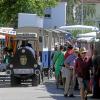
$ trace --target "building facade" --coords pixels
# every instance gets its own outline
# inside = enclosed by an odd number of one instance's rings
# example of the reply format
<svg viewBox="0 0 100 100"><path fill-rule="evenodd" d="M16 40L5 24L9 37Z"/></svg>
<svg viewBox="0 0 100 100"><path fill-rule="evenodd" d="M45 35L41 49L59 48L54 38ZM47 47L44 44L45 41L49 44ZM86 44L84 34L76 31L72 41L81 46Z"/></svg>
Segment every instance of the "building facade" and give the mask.
<svg viewBox="0 0 100 100"><path fill-rule="evenodd" d="M67 2L65 2L65 0L63 0L63 1L58 3L55 7L45 9L44 13L45 13L43 27L46 28L52 28L53 29L61 26L66 25L66 10Z"/></svg>
<svg viewBox="0 0 100 100"><path fill-rule="evenodd" d="M81 3L83 5L83 9L84 9L85 5L90 6L92 8L92 10L90 10L90 12L91 13L89 17L87 13L86 18L84 20L85 22L87 21L88 22L89 21L89 22L94 22L94 24L95 26L99 27L100 30L100 12L99 9L100 9L100 0L81 0ZM83 10L83 15L85 11ZM94 9L94 10L93 10ZM82 10L81 10L82 11ZM88 13L89 13L89 12Z"/></svg>

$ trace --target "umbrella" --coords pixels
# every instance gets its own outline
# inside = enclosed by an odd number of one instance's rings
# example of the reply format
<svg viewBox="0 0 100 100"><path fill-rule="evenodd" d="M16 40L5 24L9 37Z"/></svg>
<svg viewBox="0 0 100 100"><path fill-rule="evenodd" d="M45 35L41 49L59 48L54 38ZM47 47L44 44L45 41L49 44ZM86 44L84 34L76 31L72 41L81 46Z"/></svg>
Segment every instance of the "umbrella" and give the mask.
<svg viewBox="0 0 100 100"><path fill-rule="evenodd" d="M87 30L88 29L94 31L99 31L99 29L97 27L84 25L72 25L70 26L63 26L59 27L59 29L67 31L68 30Z"/></svg>

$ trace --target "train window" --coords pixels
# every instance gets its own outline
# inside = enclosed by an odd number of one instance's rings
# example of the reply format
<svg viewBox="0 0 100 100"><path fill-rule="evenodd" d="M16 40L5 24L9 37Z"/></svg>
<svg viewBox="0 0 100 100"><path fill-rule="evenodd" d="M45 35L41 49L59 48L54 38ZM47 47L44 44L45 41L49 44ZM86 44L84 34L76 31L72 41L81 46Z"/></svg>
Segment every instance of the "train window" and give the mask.
<svg viewBox="0 0 100 100"><path fill-rule="evenodd" d="M51 8L49 7L45 9L44 12L46 18L50 18L51 16Z"/></svg>
<svg viewBox="0 0 100 100"><path fill-rule="evenodd" d="M42 36L39 36L39 42L42 43Z"/></svg>
<svg viewBox="0 0 100 100"><path fill-rule="evenodd" d="M49 43L49 39L48 41L49 37L47 36L45 36L44 41L44 46L45 48L48 47Z"/></svg>
<svg viewBox="0 0 100 100"><path fill-rule="evenodd" d="M49 14L45 14L46 19L47 18L52 16Z"/></svg>

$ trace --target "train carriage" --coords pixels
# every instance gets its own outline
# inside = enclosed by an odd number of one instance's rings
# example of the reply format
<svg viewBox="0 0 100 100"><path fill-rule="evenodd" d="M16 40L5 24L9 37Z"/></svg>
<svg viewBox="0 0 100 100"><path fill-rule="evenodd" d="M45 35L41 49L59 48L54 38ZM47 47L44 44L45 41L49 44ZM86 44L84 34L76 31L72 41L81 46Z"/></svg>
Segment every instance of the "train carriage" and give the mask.
<svg viewBox="0 0 100 100"><path fill-rule="evenodd" d="M38 80L38 84L41 81L40 78L42 75L42 81L44 76L45 78L45 76L49 78L50 74L51 61L51 57L53 49L58 41L60 45L61 44L64 44L64 37L66 33L62 31L54 29L43 29L36 27L25 27L17 29L16 30L16 37L14 41L16 41L16 49L17 49L14 56L12 61L9 63L7 71L9 73L11 73L11 77L12 81L11 82L12 86L16 85L18 81L18 85L20 82L22 78L22 81L24 76L26 76L27 78L25 79L28 79L27 75L28 76L30 76L29 78L33 78L32 76L34 76L32 72L32 69L34 73L35 72L35 67L36 65L40 65L41 69L40 67L41 70L36 71L38 73L42 73L43 74L36 75ZM26 48L28 43L31 43L32 49ZM35 52L35 58L33 55L32 57L28 55L31 55L32 51ZM27 63L25 65L21 64L21 60L24 64L26 60ZM32 73L30 73L28 74L27 70ZM27 53L22 53L25 51L27 51ZM35 65L35 61L36 59L36 63ZM32 82L36 82L36 80ZM26 74L24 73L25 71L26 73Z"/></svg>
<svg viewBox="0 0 100 100"><path fill-rule="evenodd" d="M7 73L11 75L11 85L13 86L17 86L15 85L21 84L21 81L27 81L29 79L33 80L32 81L32 85L38 85L40 82L40 66L38 64L38 55L37 55L39 51L38 51L37 47L38 49L38 40L37 33L30 33L32 34L28 33L24 34L22 33L18 33L20 34L17 34L15 39L12 41L16 41L16 45L17 43L16 48L17 46L14 56L9 64L8 63L7 69ZM33 43L32 45L30 44Z"/></svg>

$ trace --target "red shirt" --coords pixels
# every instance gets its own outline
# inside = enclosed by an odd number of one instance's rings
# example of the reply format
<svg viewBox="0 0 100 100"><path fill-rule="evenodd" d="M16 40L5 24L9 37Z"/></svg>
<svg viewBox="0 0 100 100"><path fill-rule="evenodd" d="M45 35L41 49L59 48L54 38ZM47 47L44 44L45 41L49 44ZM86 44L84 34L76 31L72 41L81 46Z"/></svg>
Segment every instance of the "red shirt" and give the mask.
<svg viewBox="0 0 100 100"><path fill-rule="evenodd" d="M87 58L83 59L81 57L77 58L75 65L75 71L79 78L80 77L84 79L89 79L90 78L90 74L89 71L91 66L92 68L92 60Z"/></svg>
<svg viewBox="0 0 100 100"><path fill-rule="evenodd" d="M69 49L65 54L64 57L65 59L74 52L73 49Z"/></svg>

